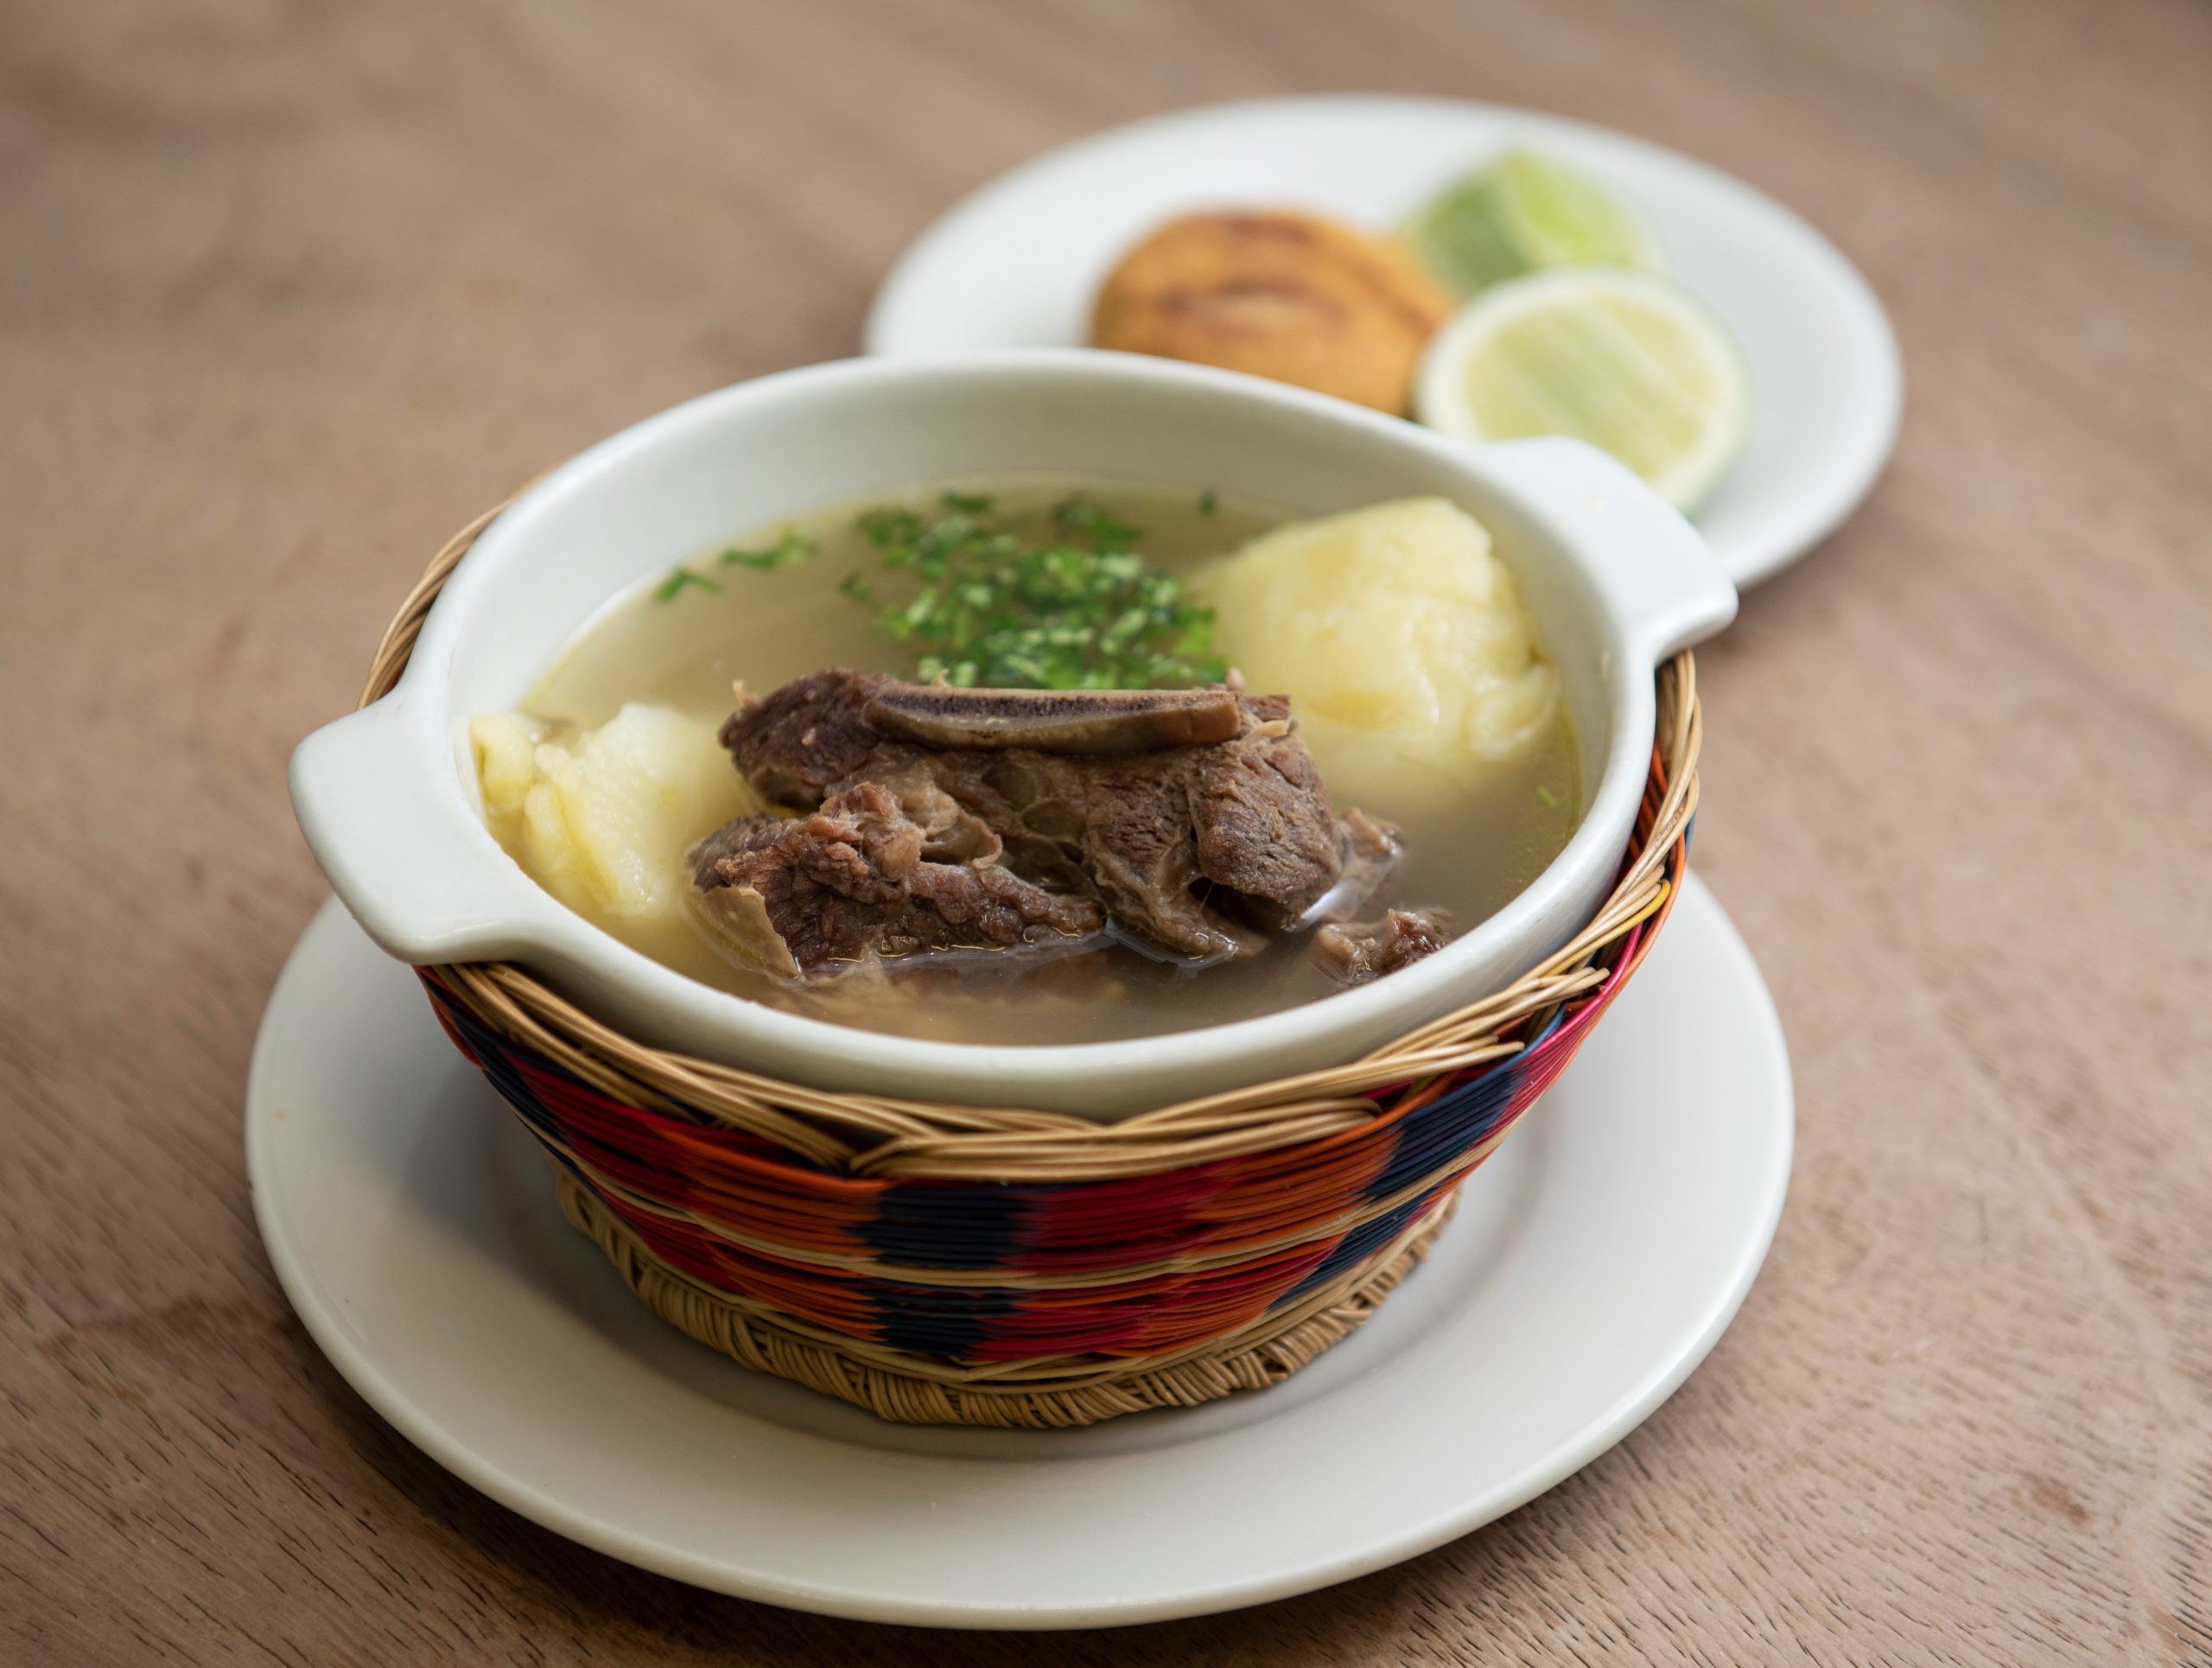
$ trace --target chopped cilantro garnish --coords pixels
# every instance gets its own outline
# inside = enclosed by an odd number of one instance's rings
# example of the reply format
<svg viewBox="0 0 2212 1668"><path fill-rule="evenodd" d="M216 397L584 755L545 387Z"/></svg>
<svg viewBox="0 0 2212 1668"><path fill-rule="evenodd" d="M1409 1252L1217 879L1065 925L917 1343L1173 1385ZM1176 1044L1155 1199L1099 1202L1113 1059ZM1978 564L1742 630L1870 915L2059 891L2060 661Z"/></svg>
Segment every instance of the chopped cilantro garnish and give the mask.
<svg viewBox="0 0 2212 1668"><path fill-rule="evenodd" d="M909 507L888 505L862 512L856 524L880 553L887 588L855 571L839 589L874 611L878 629L915 653L917 676L960 685L1061 688L1177 687L1219 681L1226 670L1211 648L1212 614L1189 601L1182 580L1154 567L1135 550L1142 533L1085 499L1071 498L1052 509L1046 541L1027 540L991 519L989 499L948 493L941 500L947 513L931 519Z"/></svg>
<svg viewBox="0 0 2212 1668"><path fill-rule="evenodd" d="M772 570L796 565L813 555L817 545L814 538L789 526L779 534L774 545L757 551L732 546L720 552L719 564L760 571ZM671 602L687 589L696 588L709 593L719 593L722 588L715 580L689 567L681 565L672 570L654 590L655 601L664 603Z"/></svg>
<svg viewBox="0 0 2212 1668"><path fill-rule="evenodd" d="M1141 536L1141 529L1116 521L1102 507L1077 496L1055 506L1050 515L1055 529L1064 540L1086 540L1094 551L1115 553L1129 551Z"/></svg>
<svg viewBox="0 0 2212 1668"><path fill-rule="evenodd" d="M857 520L858 526L878 549L886 551L909 544L919 538L927 523L918 512L906 506L883 506L863 512Z"/></svg>
<svg viewBox="0 0 2212 1668"><path fill-rule="evenodd" d="M1535 796L1540 805L1546 810L1556 809L1560 802L1557 795L1548 785L1540 784L1535 787Z"/></svg>
<svg viewBox="0 0 2212 1668"><path fill-rule="evenodd" d="M1198 506L1200 513L1211 515L1217 509L1217 493L1210 488L1204 491L1199 497Z"/></svg>
<svg viewBox="0 0 2212 1668"><path fill-rule="evenodd" d="M661 602L670 602L687 588L696 587L709 592L718 593L721 588L715 582L685 567L679 566L672 570L655 590L655 601Z"/></svg>
<svg viewBox="0 0 2212 1668"><path fill-rule="evenodd" d="M815 552L816 540L796 529L788 527L780 533L775 544L766 549L751 551L733 547L722 551L720 562L762 571L790 567L805 560Z"/></svg>

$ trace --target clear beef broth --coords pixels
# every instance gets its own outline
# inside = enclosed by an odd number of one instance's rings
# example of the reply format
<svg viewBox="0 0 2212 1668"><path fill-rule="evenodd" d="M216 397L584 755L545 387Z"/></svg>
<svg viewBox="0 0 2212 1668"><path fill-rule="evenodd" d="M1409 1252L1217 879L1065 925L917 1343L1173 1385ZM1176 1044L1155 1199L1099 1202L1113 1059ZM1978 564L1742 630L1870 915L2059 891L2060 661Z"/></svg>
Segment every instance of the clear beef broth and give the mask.
<svg viewBox="0 0 2212 1668"><path fill-rule="evenodd" d="M738 964L687 918L639 924L608 920L598 923L637 950L685 974L755 1001L865 1029L939 1041L1037 1045L1100 1041L1188 1030L1265 1014L1333 994L1340 988L1312 958L1310 934L1285 935L1255 958L1192 971L1118 944L1098 951L953 953L796 987ZM769 571L716 567L714 590L692 586L664 601L651 583L612 603L561 653L524 704L538 716L597 726L631 700L665 704L718 723L731 710L734 680L759 693L830 665L912 675L912 663L836 585L849 571L874 571L874 551L854 520L874 500L779 523L734 542L764 549L792 527L818 541L810 559ZM1562 712L1537 745L1448 805L1359 807L1401 829L1407 850L1376 905L1440 909L1462 933L1507 902L1558 855L1580 818L1580 775L1571 729ZM956 491L988 493L1012 531L1042 535L1052 507L1076 493L1145 532L1140 551L1160 566L1185 574L1291 518L1258 505L1086 480L951 482ZM935 504L940 486L912 495L917 508Z"/></svg>

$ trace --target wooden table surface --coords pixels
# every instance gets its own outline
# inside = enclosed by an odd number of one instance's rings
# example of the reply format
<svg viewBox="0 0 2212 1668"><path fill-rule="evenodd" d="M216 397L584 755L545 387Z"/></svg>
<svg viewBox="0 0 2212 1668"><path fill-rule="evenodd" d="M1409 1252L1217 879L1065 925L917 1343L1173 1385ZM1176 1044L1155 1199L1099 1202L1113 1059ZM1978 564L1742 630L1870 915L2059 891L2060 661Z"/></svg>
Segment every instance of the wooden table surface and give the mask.
<svg viewBox="0 0 2212 1668"><path fill-rule="evenodd" d="M2212 1662L2212 10L2182 0L1497 4L925 0L870 8L500 0L324 8L264 0L125 0L0 10L0 471L4 471L0 1039L0 1658L9 1662L1304 1663ZM1522 102L1614 124L1713 160L1802 210L1863 266L1897 319L1909 405L1896 461L1863 512L1808 562L1761 589L1703 662L1710 736L1698 863L1759 954L1792 1037L1801 1101L1794 1192L1765 1273L1713 1358L1643 1428L1584 1473L1485 1531L1342 1588L1226 1617L1055 1639L929 1634L810 1619L696 1592L581 1550L473 1493L378 1422L290 1316L253 1231L240 1150L241 1091L257 1019L281 961L325 890L289 815L283 770L294 741L350 703L381 621L444 534L519 480L639 416L718 384L852 351L870 290L903 244L956 196L1047 144L1145 112L1244 94L1385 88Z"/></svg>

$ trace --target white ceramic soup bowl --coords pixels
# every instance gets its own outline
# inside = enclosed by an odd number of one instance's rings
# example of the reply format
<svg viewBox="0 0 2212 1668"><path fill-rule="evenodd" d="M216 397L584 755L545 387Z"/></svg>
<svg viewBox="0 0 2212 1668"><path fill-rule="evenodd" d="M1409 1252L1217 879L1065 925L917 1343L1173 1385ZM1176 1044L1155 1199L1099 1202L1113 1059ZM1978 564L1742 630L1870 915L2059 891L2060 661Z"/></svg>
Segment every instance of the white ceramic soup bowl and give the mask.
<svg viewBox="0 0 2212 1668"><path fill-rule="evenodd" d="M538 481L493 523L448 579L396 689L381 700L308 736L292 761L293 801L310 846L343 902L384 950L412 964L511 959L636 1040L822 1087L992 1105L1033 1106L1108 1117L1346 1060L1500 987L1565 943L1590 918L1614 881L1646 779L1655 722L1654 667L1733 618L1737 596L1719 563L1686 521L1622 467L1585 444L1545 440L1475 448L1347 404L1248 377L1147 358L1077 350L845 362L779 373L696 398L615 435ZM1491 527L1559 667L1584 757L1586 817L1560 856L1512 902L1432 958L1372 984L1268 1015L1174 1035L1076 1046L980 1045L906 1040L784 1013L693 981L623 945L539 888L483 826L467 730L472 715L517 706L555 654L613 597L716 542L790 515L956 477L1071 474L1243 497L1309 517L1420 493L1456 500Z"/></svg>

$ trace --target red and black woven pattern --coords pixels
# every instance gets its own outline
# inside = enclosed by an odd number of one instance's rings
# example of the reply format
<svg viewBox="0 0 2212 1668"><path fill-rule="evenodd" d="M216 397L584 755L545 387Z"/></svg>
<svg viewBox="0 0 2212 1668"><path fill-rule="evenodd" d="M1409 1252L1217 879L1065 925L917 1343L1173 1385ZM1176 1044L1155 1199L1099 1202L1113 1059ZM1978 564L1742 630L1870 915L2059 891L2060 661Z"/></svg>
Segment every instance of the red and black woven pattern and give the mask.
<svg viewBox="0 0 2212 1668"><path fill-rule="evenodd" d="M1140 1358L1236 1334L1386 1247L1448 1195L1561 1071L1640 962L1664 918L1664 908L1624 939L1602 984L1551 1015L1518 1054L1440 1081L1400 1085L1376 1094L1377 1115L1351 1129L1298 1143L1146 1175L1084 1181L1000 1183L860 1176L830 1171L757 1136L696 1117L637 1109L612 1098L489 1028L429 972L424 979L449 1034L553 1154L662 1262L706 1288L760 1305L815 1330L963 1366L1075 1354ZM1669 856L1669 878L1678 881L1686 841Z"/></svg>

